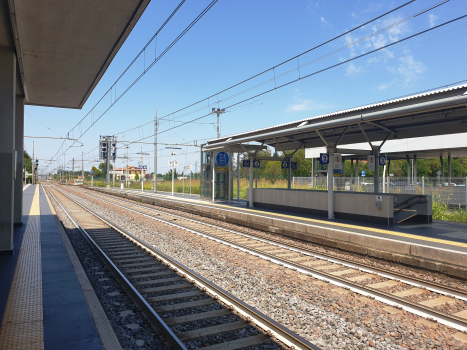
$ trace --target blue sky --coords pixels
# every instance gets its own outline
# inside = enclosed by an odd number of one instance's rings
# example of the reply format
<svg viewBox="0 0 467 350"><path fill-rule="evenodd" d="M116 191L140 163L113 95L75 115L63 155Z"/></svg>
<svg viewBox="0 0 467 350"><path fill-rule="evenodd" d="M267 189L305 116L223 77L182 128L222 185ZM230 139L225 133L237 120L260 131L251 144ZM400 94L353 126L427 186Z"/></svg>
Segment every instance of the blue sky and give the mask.
<svg viewBox="0 0 467 350"><path fill-rule="evenodd" d="M405 3L406 1L295 1L219 0L215 6L158 62L80 139L84 146L71 148L65 153L68 167L72 158L80 159L83 151L87 170L96 164L99 135L118 135L120 140L136 140L153 135L154 126L150 124L123 134L118 133L152 121L155 107L161 120L158 142L175 143L201 143L216 136L215 116L211 115L191 124L165 131L183 122L206 115L212 107L224 108L287 82L318 71L466 14L465 0L454 0L416 17L404 20L440 1L418 0L397 11L238 87L182 112L170 115L176 111L280 63ZM301 119L405 95L467 79L465 66L467 18L383 50L318 74L231 108L221 118L221 135L227 135ZM65 136L94 106L153 35L179 2L168 0L151 2L82 110L25 106L25 136ZM158 36L157 47L154 41L117 85L117 96L154 58L155 52L159 53L211 2L206 0L188 0ZM35 155L42 159L50 159L58 152L62 140L35 139ZM183 147L176 157L182 166L199 160L199 148ZM166 173L171 151L159 146L158 172ZM129 149L133 164L138 164L136 153L141 151L141 144L132 144ZM96 116L109 106L110 96L95 109ZM150 153L151 162L145 161L152 169L153 145L142 145L143 151ZM25 148L32 154L32 138L25 138ZM86 129L92 119L86 118L81 129ZM119 149L119 157L127 151ZM49 169L59 165L55 161Z"/></svg>

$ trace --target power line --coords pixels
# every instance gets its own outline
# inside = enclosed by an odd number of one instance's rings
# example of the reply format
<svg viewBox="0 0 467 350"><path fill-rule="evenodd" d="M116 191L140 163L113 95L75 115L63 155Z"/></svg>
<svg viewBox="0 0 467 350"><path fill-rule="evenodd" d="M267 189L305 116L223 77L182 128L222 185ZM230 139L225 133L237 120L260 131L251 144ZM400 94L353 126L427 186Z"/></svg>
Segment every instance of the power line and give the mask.
<svg viewBox="0 0 467 350"><path fill-rule="evenodd" d="M301 80L306 79L310 77L329 70L342 65L353 61L371 54L382 50L410 39L442 27L448 24L453 23L457 21L467 17L467 14L459 17L415 34L386 45L355 57L349 59L345 61L332 65L289 82L281 85L274 88L238 102L224 108L226 109L231 108L251 100L258 97L279 89ZM165 130L158 133L158 135L191 123L191 122L199 120L207 117L211 115L211 113L209 113L178 125ZM141 141L154 135L149 136L136 141Z"/></svg>
<svg viewBox="0 0 467 350"><path fill-rule="evenodd" d="M396 22L355 41L322 56L281 74L256 85L215 102L215 103L224 102L268 83L300 69L310 64L318 61L345 49L356 45L361 42L403 23L448 2L450 0L445 0L438 3ZM235 84L230 87L220 91L189 105L158 119L160 121L172 116L174 122L176 121L174 115L179 112L185 110L202 102L207 101L216 96L243 84L251 80L268 72L273 71L277 68L314 50L340 38L401 8L415 1L415 0L406 3L373 19L331 39L274 66L240 82ZM201 107L176 117L178 119L195 113L203 110L207 106L201 106ZM209 102L207 107L210 106Z"/></svg>
<svg viewBox="0 0 467 350"><path fill-rule="evenodd" d="M110 93L112 94L112 90L117 82L115 82L112 86L100 100L96 104L91 110L75 127L71 129L69 133L71 132L79 126L81 126L82 121L91 114L92 120L91 125L83 132L81 132L80 136L76 139L79 139L98 121L106 114L108 110L136 84L162 57L185 35L212 7L216 4L218 0L213 0L171 43L160 55L156 57L154 61L146 68L144 70L119 96L115 96L115 100L111 95L112 101L111 105L100 115L94 120L94 110L97 105ZM178 10L185 1L183 0L179 5L164 23L161 27L158 32L160 31ZM63 147L63 143L59 150L52 158L56 157L60 157L66 150L57 156L57 155ZM145 50L149 44L149 42L142 51L145 52ZM135 60L141 55L141 51L139 55ZM157 37L157 32L156 35L152 38ZM126 70L128 70L128 66Z"/></svg>

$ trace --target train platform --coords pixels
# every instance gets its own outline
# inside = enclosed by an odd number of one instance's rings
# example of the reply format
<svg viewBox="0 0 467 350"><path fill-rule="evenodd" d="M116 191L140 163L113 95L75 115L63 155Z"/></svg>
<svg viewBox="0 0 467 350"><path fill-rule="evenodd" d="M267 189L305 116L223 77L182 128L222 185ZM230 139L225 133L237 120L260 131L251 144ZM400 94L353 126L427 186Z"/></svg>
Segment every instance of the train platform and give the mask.
<svg viewBox="0 0 467 350"><path fill-rule="evenodd" d="M0 326L0 349L51 349L83 349L94 350L103 349L102 335L103 328L110 326L97 298L54 210L40 185L24 185L23 190L23 225L14 229L14 254L9 256L0 256Z"/></svg>
<svg viewBox="0 0 467 350"><path fill-rule="evenodd" d="M240 200L210 202L200 199L199 195L179 194L172 195L167 192L160 192L154 193L150 190L141 191L132 189L100 188L94 187L93 190L108 192L131 199L135 199L169 208L182 210L200 215L222 220L311 242L414 266L426 268L462 278L467 278L467 223L459 223L434 220L429 224L409 224L386 226L347 220L329 220L322 217L261 208L248 208L245 200Z"/></svg>

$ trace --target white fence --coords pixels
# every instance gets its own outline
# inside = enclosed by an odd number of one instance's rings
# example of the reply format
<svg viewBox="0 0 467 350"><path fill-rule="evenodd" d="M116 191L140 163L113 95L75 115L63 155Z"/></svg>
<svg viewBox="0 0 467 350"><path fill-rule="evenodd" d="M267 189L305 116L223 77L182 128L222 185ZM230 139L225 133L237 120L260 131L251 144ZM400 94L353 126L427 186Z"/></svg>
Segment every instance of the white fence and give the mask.
<svg viewBox="0 0 467 350"><path fill-rule="evenodd" d="M381 193L429 194L433 196L434 201L441 202L453 206L461 206L465 207L467 200L467 178L451 178L450 183L446 177L444 179L435 177L416 177L412 183L412 178L402 177L386 177L383 182L382 176L379 181L379 189ZM341 191L374 192L374 178L370 177L334 177L334 190ZM304 189L327 190L327 178L324 176L313 177L294 177L292 187L298 189Z"/></svg>

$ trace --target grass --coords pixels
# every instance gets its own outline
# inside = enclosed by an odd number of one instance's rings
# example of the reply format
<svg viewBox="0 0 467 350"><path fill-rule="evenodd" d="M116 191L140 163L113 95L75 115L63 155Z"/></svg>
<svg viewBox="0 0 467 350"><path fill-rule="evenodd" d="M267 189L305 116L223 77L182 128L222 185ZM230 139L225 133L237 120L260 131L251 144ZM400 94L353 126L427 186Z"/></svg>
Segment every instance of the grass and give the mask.
<svg viewBox="0 0 467 350"><path fill-rule="evenodd" d="M439 194L435 193L433 195L433 219L440 220L458 222L467 222L467 211L459 207L459 209L449 209L447 205L441 201ZM287 188L287 180L283 179L274 180L258 179L258 188L274 188L278 189L283 188ZM247 189L249 187L249 183L248 179L242 178L240 181L240 199L246 199ZM172 192L172 181L160 181L157 185L158 191ZM192 182L191 194L200 194L200 180L195 178ZM174 192L179 193L183 193L183 180L174 180ZM306 185L295 185L295 189L316 190L324 190L327 188L317 187L311 188ZM144 189L149 190L153 189L153 181L144 181ZM94 180L94 186L99 187L105 187L105 180ZM141 183L133 181L129 188L136 189L141 189ZM233 180L233 198L237 198L237 181ZM184 187L185 193L190 193L190 180L185 181ZM85 181L84 185L90 185L90 181ZM119 187L119 182L116 182L116 187Z"/></svg>

